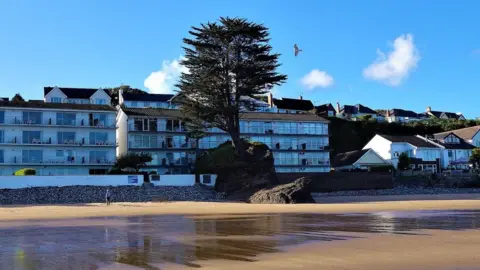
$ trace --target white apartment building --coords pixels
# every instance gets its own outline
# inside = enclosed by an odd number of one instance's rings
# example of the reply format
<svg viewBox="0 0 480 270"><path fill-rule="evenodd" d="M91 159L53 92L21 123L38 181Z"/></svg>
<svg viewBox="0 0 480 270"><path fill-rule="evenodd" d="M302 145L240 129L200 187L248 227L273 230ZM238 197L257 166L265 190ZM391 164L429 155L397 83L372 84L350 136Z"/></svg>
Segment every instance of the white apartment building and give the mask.
<svg viewBox="0 0 480 270"><path fill-rule="evenodd" d="M138 95L134 97L130 94L119 99L123 104L117 116L118 131L117 135L119 146L117 150L119 155L130 151L137 152L149 152L154 160L144 169L162 174L166 173L175 174L188 173L192 168L195 158L196 149L207 149L216 147L230 139L225 132L216 128L208 130L209 136L201 139L198 146L194 140L188 137L181 119L181 112L176 109L163 109L165 104L156 108L138 106L146 102L150 103L155 100L166 99L165 95ZM303 114L256 112L247 112L242 115L240 130L243 136L253 141L263 142L271 148L274 154L276 168L277 172L330 172L328 129L328 121L313 114ZM133 99L137 106L132 106Z"/></svg>
<svg viewBox="0 0 480 270"><path fill-rule="evenodd" d="M34 168L38 175L104 174L110 169L116 158L116 109L110 106L110 96L100 89L79 89L51 87L45 87L45 101L28 101L20 103L14 103L10 101L0 101L0 175L11 175L16 171L23 168Z"/></svg>

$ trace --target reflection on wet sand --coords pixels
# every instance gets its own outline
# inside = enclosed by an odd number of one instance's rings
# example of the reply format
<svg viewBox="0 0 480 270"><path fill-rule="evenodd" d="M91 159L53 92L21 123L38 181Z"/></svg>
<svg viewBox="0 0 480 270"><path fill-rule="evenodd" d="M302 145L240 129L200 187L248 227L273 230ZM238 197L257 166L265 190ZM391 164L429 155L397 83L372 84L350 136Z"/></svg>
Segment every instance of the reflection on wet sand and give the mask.
<svg viewBox="0 0 480 270"><path fill-rule="evenodd" d="M212 217L206 216L163 216L115 217L48 222L44 221L36 223L32 226L27 222L22 225L18 222L0 224L0 269L96 269L113 264L139 267L143 269L161 269L162 265L174 263L191 267L199 267L202 260L222 259L248 262L255 261L258 255L281 251L287 247L313 241L328 241L347 240L358 236L367 237L369 233L406 234L419 234L423 230L460 230L480 228L480 211L465 211L447 212L402 212L367 214L340 215L332 214L287 214L253 215Z"/></svg>

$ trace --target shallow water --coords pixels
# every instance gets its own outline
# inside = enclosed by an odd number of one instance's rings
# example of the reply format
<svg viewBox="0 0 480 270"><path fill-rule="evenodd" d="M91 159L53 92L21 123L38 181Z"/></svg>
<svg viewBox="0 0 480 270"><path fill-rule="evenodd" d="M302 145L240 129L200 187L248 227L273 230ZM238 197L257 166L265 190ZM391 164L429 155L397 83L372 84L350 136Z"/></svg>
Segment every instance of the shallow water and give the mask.
<svg viewBox="0 0 480 270"><path fill-rule="evenodd" d="M202 260L222 259L249 262L255 260L257 255L282 251L288 247L313 241L338 241L351 239L357 237L368 237L368 233L409 234L424 234L423 230L455 230L480 229L480 211L423 211L421 212L381 212L369 214L350 214L346 215L328 214L291 214L212 216L158 216L114 217L53 221L0 222L0 269L109 269L115 265L138 267L142 269L164 269L164 265L173 263L199 268Z"/></svg>

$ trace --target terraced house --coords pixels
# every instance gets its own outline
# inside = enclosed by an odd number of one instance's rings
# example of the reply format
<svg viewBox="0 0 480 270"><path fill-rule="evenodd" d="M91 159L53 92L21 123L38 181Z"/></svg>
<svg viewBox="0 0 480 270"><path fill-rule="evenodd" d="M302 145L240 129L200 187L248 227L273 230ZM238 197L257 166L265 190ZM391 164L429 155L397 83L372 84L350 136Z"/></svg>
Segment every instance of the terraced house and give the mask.
<svg viewBox="0 0 480 270"><path fill-rule="evenodd" d="M85 89L50 87L46 86L44 100L15 102L5 99L0 100L0 175L12 175L16 170L24 168L35 168L38 175L91 174L103 174L107 172L115 161L116 137L116 125L115 121L116 111L110 104L110 96L101 89Z"/></svg>
<svg viewBox="0 0 480 270"><path fill-rule="evenodd" d="M118 154L122 154L130 151L137 152L147 152L152 154L153 160L145 170L159 173L180 174L190 172L193 166L196 150L214 148L230 139L224 131L214 128L208 130L208 136L197 141L188 138L184 123L180 120L181 116L173 97L169 95L124 95L119 99L122 105L117 117L119 147ZM328 121L313 114L307 113L245 112L241 118L241 134L253 141L263 142L271 148L274 154L277 172L330 172L330 164L328 146ZM154 108L145 106L146 102L150 105L152 100L163 100L163 104Z"/></svg>

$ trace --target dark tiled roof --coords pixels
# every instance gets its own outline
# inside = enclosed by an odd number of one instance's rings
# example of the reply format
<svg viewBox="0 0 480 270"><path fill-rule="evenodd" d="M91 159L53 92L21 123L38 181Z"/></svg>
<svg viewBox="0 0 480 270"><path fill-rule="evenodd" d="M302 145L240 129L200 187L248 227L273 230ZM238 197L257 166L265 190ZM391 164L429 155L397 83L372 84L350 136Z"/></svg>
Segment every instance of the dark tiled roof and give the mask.
<svg viewBox="0 0 480 270"><path fill-rule="evenodd" d="M311 110L314 108L313 104L310 100L298 99L283 98L281 99L273 99L273 104L280 109L292 110L296 110L307 111Z"/></svg>
<svg viewBox="0 0 480 270"><path fill-rule="evenodd" d="M9 98L6 98L2 97L1 96L0 101L9 101Z"/></svg>
<svg viewBox="0 0 480 270"><path fill-rule="evenodd" d="M400 109L394 109L390 110L390 116L405 117L414 118L418 118L419 116L418 114L412 111Z"/></svg>
<svg viewBox="0 0 480 270"><path fill-rule="evenodd" d="M434 134L435 138L440 139L442 139L452 133L465 140L471 140L480 130L480 125L479 125L477 126L476 126L465 128L440 133Z"/></svg>
<svg viewBox="0 0 480 270"><path fill-rule="evenodd" d="M123 93L123 96L124 100L129 101L142 101L161 102L166 102L170 100L174 95L172 94L137 94Z"/></svg>
<svg viewBox="0 0 480 270"><path fill-rule="evenodd" d="M335 110L331 103L327 103L329 104L323 104L315 107L318 112L324 112L331 111L335 111Z"/></svg>
<svg viewBox="0 0 480 270"><path fill-rule="evenodd" d="M241 119L250 120L275 120L282 121L315 122L323 122L328 123L328 121L316 115L308 113L302 114L288 114L278 113L256 112L249 112L241 114ZM146 108L128 108L124 107L122 109L125 114L132 116L140 116L157 117L180 118L182 117L181 110L168 109Z"/></svg>
<svg viewBox="0 0 480 270"><path fill-rule="evenodd" d="M392 142L403 143L407 143L417 147L422 147L437 148L439 147L427 141L416 136L402 136L382 135L378 135Z"/></svg>
<svg viewBox="0 0 480 270"><path fill-rule="evenodd" d="M66 98L81 99L88 99L99 89L89 88L77 88L57 87L68 97ZM45 96L56 87L44 87L44 96ZM109 94L106 90L107 95Z"/></svg>
<svg viewBox="0 0 480 270"><path fill-rule="evenodd" d="M440 141L434 141L437 143L441 145L447 149L461 149L465 150L472 149L476 148L476 147L466 142L462 139L461 138L460 143L454 144L456 143L444 143Z"/></svg>
<svg viewBox="0 0 480 270"><path fill-rule="evenodd" d="M365 154L371 149L365 149L363 150L357 150L344 153L340 153L338 154L332 159L331 164L332 167L340 167L345 166L352 165L357 161Z"/></svg>
<svg viewBox="0 0 480 270"><path fill-rule="evenodd" d="M431 114L437 118L441 118L442 114L444 114L447 118L452 119L459 119L460 117L461 116L457 114L452 112L448 112L434 111L430 111Z"/></svg>
<svg viewBox="0 0 480 270"><path fill-rule="evenodd" d="M355 104L357 105L344 105L340 110L340 112L343 112L347 114L356 114L360 113L369 114L377 114L377 112L368 107L364 106L360 104Z"/></svg>
<svg viewBox="0 0 480 270"><path fill-rule="evenodd" d="M82 104L57 103L34 102L17 103L7 102L0 101L0 107L10 107L31 108L46 109L81 110L104 111L117 111L114 107L107 105Z"/></svg>

